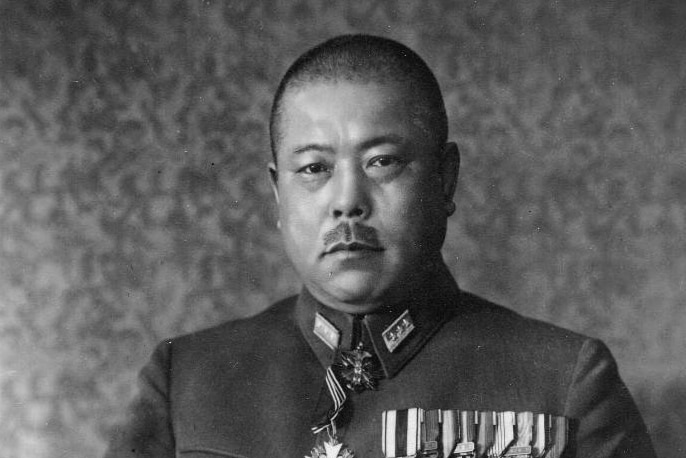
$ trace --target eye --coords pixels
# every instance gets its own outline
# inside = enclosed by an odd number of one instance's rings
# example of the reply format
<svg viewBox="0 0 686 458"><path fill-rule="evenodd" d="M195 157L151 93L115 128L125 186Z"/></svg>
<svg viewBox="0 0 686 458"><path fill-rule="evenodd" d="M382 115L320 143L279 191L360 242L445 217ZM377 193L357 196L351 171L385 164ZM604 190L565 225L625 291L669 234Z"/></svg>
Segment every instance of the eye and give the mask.
<svg viewBox="0 0 686 458"><path fill-rule="evenodd" d="M398 158L391 156L379 156L368 162L371 167L387 167L391 165L399 163Z"/></svg>
<svg viewBox="0 0 686 458"><path fill-rule="evenodd" d="M329 167L322 163L311 163L299 169L298 172L299 173L307 175L313 175L330 172Z"/></svg>
<svg viewBox="0 0 686 458"><path fill-rule="evenodd" d="M366 164L367 174L375 179L386 180L394 179L403 173L408 162L405 158L397 154L385 154L372 157Z"/></svg>
<svg viewBox="0 0 686 458"><path fill-rule="evenodd" d="M384 168L394 166L403 166L404 162L401 157L390 155L386 155L382 156L378 156L371 159L368 163L368 167L375 167Z"/></svg>

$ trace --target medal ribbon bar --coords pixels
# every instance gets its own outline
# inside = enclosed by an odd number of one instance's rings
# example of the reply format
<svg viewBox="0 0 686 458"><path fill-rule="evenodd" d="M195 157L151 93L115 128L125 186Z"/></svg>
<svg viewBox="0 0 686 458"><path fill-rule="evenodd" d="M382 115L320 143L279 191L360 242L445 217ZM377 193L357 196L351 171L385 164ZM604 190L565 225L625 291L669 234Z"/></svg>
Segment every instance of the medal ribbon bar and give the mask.
<svg viewBox="0 0 686 458"><path fill-rule="evenodd" d="M564 417L538 413L505 411L433 410L425 411L419 407L410 409L385 411L382 415L382 449L386 458L414 457L456 458L561 458L568 441L569 420Z"/></svg>

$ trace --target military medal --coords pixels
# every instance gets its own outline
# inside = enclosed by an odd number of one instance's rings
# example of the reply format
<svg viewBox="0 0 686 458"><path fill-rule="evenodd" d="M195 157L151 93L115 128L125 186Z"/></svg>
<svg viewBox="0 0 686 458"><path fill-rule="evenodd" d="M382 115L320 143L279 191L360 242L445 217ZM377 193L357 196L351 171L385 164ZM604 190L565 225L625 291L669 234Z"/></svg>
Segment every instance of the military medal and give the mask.
<svg viewBox="0 0 686 458"><path fill-rule="evenodd" d="M358 342L356 348L346 351L342 351L338 354L334 363L327 368L325 380L329 395L333 403L323 419L310 428L318 438L316 444L306 458L354 458L354 452L340 441L336 432L336 419L342 410L347 399L347 394L341 383L344 383L345 388L358 393L368 389L376 390L379 373L375 370L376 360L372 354L364 349L362 342ZM313 331L315 335L333 350L337 350L340 339L340 332L322 315L316 313ZM359 336L359 320L357 323L358 334L353 333L353 340L356 340L355 336ZM321 436L325 431L328 436L328 440L322 440Z"/></svg>
<svg viewBox="0 0 686 458"><path fill-rule="evenodd" d="M441 427L443 420L442 411L439 409L425 411L421 431L421 451L423 456L428 457L438 457L441 446L440 440L441 436Z"/></svg>
<svg viewBox="0 0 686 458"><path fill-rule="evenodd" d="M547 458L557 458L561 457L567 443L569 427L568 420L566 417L557 416L550 418L550 425L545 428L550 432L550 438L547 442L548 453L544 456Z"/></svg>
<svg viewBox="0 0 686 458"><path fill-rule="evenodd" d="M568 442L569 420L565 417L546 414L535 414L531 412L452 410L425 410L418 407L400 410L390 410L382 412L382 450L386 458L406 458L410 457L447 458L561 458Z"/></svg>
<svg viewBox="0 0 686 458"><path fill-rule="evenodd" d="M304 458L354 458L354 453L347 448L341 449L343 445L333 438L331 441L324 442L323 447L322 445L318 445L313 448L310 455Z"/></svg>
<svg viewBox="0 0 686 458"><path fill-rule="evenodd" d="M333 407L328 411L325 420L315 425L311 429L314 434L321 434L324 430L328 435L328 440L316 444L312 450L310 455L304 458L353 458L354 453L340 442L337 436L335 421L342 409L347 398L345 391L338 380L331 366L326 371L325 382L331 398L333 402Z"/></svg>
<svg viewBox="0 0 686 458"><path fill-rule="evenodd" d="M476 446L475 448L476 436L476 430L478 426L478 412L462 410L463 411L458 411L459 417L459 438L460 442L456 444L455 448L451 456L462 457L467 457L471 458L475 456Z"/></svg>
<svg viewBox="0 0 686 458"><path fill-rule="evenodd" d="M546 414L536 414L533 419L532 444L532 457L540 458L544 457L549 458L559 458L563 453L567 443L568 426L568 421L566 417L554 416Z"/></svg>
<svg viewBox="0 0 686 458"><path fill-rule="evenodd" d="M546 443L546 420L547 415L543 414L535 414L534 417L533 433L532 444L532 455L535 457L542 457L547 452Z"/></svg>
<svg viewBox="0 0 686 458"><path fill-rule="evenodd" d="M343 445L336 436L335 427L335 423L332 423L327 430L330 439L324 441L313 448L309 456L305 456L305 458L353 458L354 454L351 450Z"/></svg>
<svg viewBox="0 0 686 458"><path fill-rule="evenodd" d="M345 380L347 388L357 393L359 393L367 389L375 390L377 386L377 375L374 369L375 364L372 354L363 349L361 341L354 350L346 351L341 352L338 363L336 365L341 377Z"/></svg>
<svg viewBox="0 0 686 458"><path fill-rule="evenodd" d="M459 424L458 411L450 409L448 410L442 410L441 438L442 446L442 457L449 457L456 445L459 437Z"/></svg>
<svg viewBox="0 0 686 458"><path fill-rule="evenodd" d="M495 412L487 411L478 412L478 428L476 444L476 456L479 457L486 456L487 452L492 448L495 443L495 426L496 416Z"/></svg>
<svg viewBox="0 0 686 458"><path fill-rule="evenodd" d="M506 450L513 444L515 437L515 412L509 411L497 412L495 414L496 423L495 436L495 443L489 452L489 456L494 456L498 457L503 456Z"/></svg>
<svg viewBox="0 0 686 458"><path fill-rule="evenodd" d="M527 458L531 458L532 453L533 425L533 412L520 412L516 414L517 431L516 436L516 442L509 448L505 454L506 457Z"/></svg>
<svg viewBox="0 0 686 458"><path fill-rule="evenodd" d="M382 449L386 458L407 457L416 456L421 448L421 427L424 416L424 409L412 408L410 409L385 411L382 415Z"/></svg>

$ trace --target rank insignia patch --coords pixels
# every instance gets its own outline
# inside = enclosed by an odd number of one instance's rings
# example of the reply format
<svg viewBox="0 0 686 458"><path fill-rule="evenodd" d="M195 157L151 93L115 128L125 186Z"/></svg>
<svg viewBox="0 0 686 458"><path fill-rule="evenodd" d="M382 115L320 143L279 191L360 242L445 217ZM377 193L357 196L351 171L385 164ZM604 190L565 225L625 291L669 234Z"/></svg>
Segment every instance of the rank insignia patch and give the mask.
<svg viewBox="0 0 686 458"><path fill-rule="evenodd" d="M405 310L402 315L391 324L382 334L384 342L389 352L393 352L410 334L415 328L414 324L408 310Z"/></svg>
<svg viewBox="0 0 686 458"><path fill-rule="evenodd" d="M313 331L316 336L320 338L328 347L334 350L338 347L340 338L340 332L336 328L336 327L320 314L316 312Z"/></svg>

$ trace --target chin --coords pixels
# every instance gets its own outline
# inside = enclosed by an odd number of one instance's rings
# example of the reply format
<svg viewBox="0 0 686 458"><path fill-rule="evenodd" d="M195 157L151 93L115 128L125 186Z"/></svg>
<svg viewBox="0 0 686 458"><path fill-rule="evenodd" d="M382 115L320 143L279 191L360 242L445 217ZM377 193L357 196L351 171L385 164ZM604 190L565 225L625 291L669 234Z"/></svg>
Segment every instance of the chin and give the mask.
<svg viewBox="0 0 686 458"><path fill-rule="evenodd" d="M340 304L337 308L349 313L368 313L376 309L382 305L383 301L381 297L383 289L383 283L379 280L379 275L371 272L345 272L336 274L333 278L327 280L322 286L326 294Z"/></svg>

